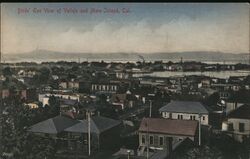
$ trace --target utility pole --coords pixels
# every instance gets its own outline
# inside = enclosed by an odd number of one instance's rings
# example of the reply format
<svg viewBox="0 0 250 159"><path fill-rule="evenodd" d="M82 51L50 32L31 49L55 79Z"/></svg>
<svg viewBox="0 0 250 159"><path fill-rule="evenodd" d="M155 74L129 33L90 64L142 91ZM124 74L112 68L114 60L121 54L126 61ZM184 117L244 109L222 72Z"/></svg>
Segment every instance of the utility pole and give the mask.
<svg viewBox="0 0 250 159"><path fill-rule="evenodd" d="M1 50L2 46L2 38L3 40L2 36L3 38L2 33L3 35L2 30L2 25L0 25L0 65L2 61L2 48ZM2 9L0 5L0 24L2 24Z"/></svg>
<svg viewBox="0 0 250 159"><path fill-rule="evenodd" d="M146 137L147 135L147 151L146 158L149 159L149 130L148 123L148 119L146 119L147 133Z"/></svg>
<svg viewBox="0 0 250 159"><path fill-rule="evenodd" d="M88 154L90 157L91 153L91 140L90 127L90 113L88 110Z"/></svg>
<svg viewBox="0 0 250 159"><path fill-rule="evenodd" d="M127 150L128 155L128 159L130 159L130 150Z"/></svg>
<svg viewBox="0 0 250 159"><path fill-rule="evenodd" d="M150 104L150 109L149 116L151 119L152 113L152 100L149 100Z"/></svg>
<svg viewBox="0 0 250 159"><path fill-rule="evenodd" d="M250 70L250 6L249 9L249 64L248 62L249 66L249 72ZM249 74L250 76L250 71ZM248 4L249 6L249 3Z"/></svg>
<svg viewBox="0 0 250 159"><path fill-rule="evenodd" d="M199 146L201 146L201 114L199 114Z"/></svg>

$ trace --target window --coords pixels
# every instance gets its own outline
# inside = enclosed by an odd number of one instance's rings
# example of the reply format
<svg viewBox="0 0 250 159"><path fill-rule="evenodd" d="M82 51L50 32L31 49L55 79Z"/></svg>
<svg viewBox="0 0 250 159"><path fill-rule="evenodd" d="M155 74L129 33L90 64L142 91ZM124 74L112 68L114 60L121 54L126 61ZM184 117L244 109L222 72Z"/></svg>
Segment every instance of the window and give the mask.
<svg viewBox="0 0 250 159"><path fill-rule="evenodd" d="M228 131L233 131L234 127L233 129L233 123L229 123L231 124L228 124Z"/></svg>
<svg viewBox="0 0 250 159"><path fill-rule="evenodd" d="M162 112L162 116L165 117L165 112Z"/></svg>
<svg viewBox="0 0 250 159"><path fill-rule="evenodd" d="M190 120L195 120L195 116L193 115L191 115L190 118Z"/></svg>
<svg viewBox="0 0 250 159"><path fill-rule="evenodd" d="M183 115L178 115L178 119L183 119Z"/></svg>
<svg viewBox="0 0 250 159"><path fill-rule="evenodd" d="M203 120L205 120L205 116L203 116Z"/></svg>
<svg viewBox="0 0 250 159"><path fill-rule="evenodd" d="M245 123L239 123L239 130L240 132L244 132L245 131L244 124Z"/></svg>
<svg viewBox="0 0 250 159"><path fill-rule="evenodd" d="M145 135L142 135L142 144L145 144L146 138L145 140Z"/></svg>
<svg viewBox="0 0 250 159"><path fill-rule="evenodd" d="M151 146L154 142L152 141L154 140L153 136L150 136L150 144Z"/></svg>
<svg viewBox="0 0 250 159"><path fill-rule="evenodd" d="M159 138L159 145L162 146L163 144L163 139L164 139L161 135Z"/></svg>

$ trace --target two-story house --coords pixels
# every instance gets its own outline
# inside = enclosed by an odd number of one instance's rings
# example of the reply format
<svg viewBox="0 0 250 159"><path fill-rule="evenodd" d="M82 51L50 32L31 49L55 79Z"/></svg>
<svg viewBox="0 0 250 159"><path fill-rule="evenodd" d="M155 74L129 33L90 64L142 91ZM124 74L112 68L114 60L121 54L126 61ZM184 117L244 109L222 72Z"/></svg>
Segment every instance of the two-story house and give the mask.
<svg viewBox="0 0 250 159"><path fill-rule="evenodd" d="M245 105L241 106L236 109L229 114L228 114L226 118L222 124L222 131L223 131L230 136L231 136L237 141L242 142L246 137L250 137L250 105Z"/></svg>
<svg viewBox="0 0 250 159"><path fill-rule="evenodd" d="M118 89L118 84L112 83L92 83L91 86L91 92L105 92L116 93Z"/></svg>
<svg viewBox="0 0 250 159"><path fill-rule="evenodd" d="M199 102L187 101L171 101L171 102L159 109L159 111L161 114L163 118L171 119L190 120L195 120L199 121L200 120L202 125L208 125L209 123L209 111L206 106Z"/></svg>

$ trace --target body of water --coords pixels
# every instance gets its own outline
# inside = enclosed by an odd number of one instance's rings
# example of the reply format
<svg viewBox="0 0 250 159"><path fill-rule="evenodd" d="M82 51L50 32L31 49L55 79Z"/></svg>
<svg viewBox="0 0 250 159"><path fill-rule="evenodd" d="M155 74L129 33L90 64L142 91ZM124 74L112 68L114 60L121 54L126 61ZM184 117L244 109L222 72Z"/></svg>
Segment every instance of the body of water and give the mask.
<svg viewBox="0 0 250 159"><path fill-rule="evenodd" d="M133 74L133 77L141 77L145 76L158 77L169 77L182 76L199 75L203 75L211 77L220 78L229 78L231 76L246 76L250 75L250 71L245 71L246 70L242 71L221 71L217 72L213 71L201 72L196 71L194 72L177 72L169 71L155 72L149 73Z"/></svg>

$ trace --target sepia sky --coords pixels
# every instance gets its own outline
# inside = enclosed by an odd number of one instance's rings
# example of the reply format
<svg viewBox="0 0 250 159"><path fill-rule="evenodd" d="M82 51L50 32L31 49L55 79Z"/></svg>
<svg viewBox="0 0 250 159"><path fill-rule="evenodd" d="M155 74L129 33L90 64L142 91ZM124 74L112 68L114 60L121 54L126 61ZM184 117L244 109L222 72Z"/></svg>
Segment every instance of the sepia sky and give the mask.
<svg viewBox="0 0 250 159"><path fill-rule="evenodd" d="M216 51L234 53L247 53L249 49L249 5L246 3L227 3L223 4L215 3L208 4L204 3L199 4L191 3L187 4L177 3L157 3L153 4L147 3L107 3L103 4L87 3L30 3L26 4L10 3L1 4L1 48L3 53L14 54L29 52L38 49L42 49L54 51L67 52L100 53L114 52L143 53L168 52L197 51ZM104 13L105 9L118 9L121 13ZM77 13L65 13L64 8L77 10ZM55 13L44 13L44 8L54 9ZM90 13L91 9L97 9L102 10L102 13ZM19 9L30 9L28 13L18 13ZM88 12L79 13L81 9L88 9ZM38 9L42 9L40 13L35 13ZM55 12L60 10L61 8L61 12ZM122 11L130 11L123 13Z"/></svg>

